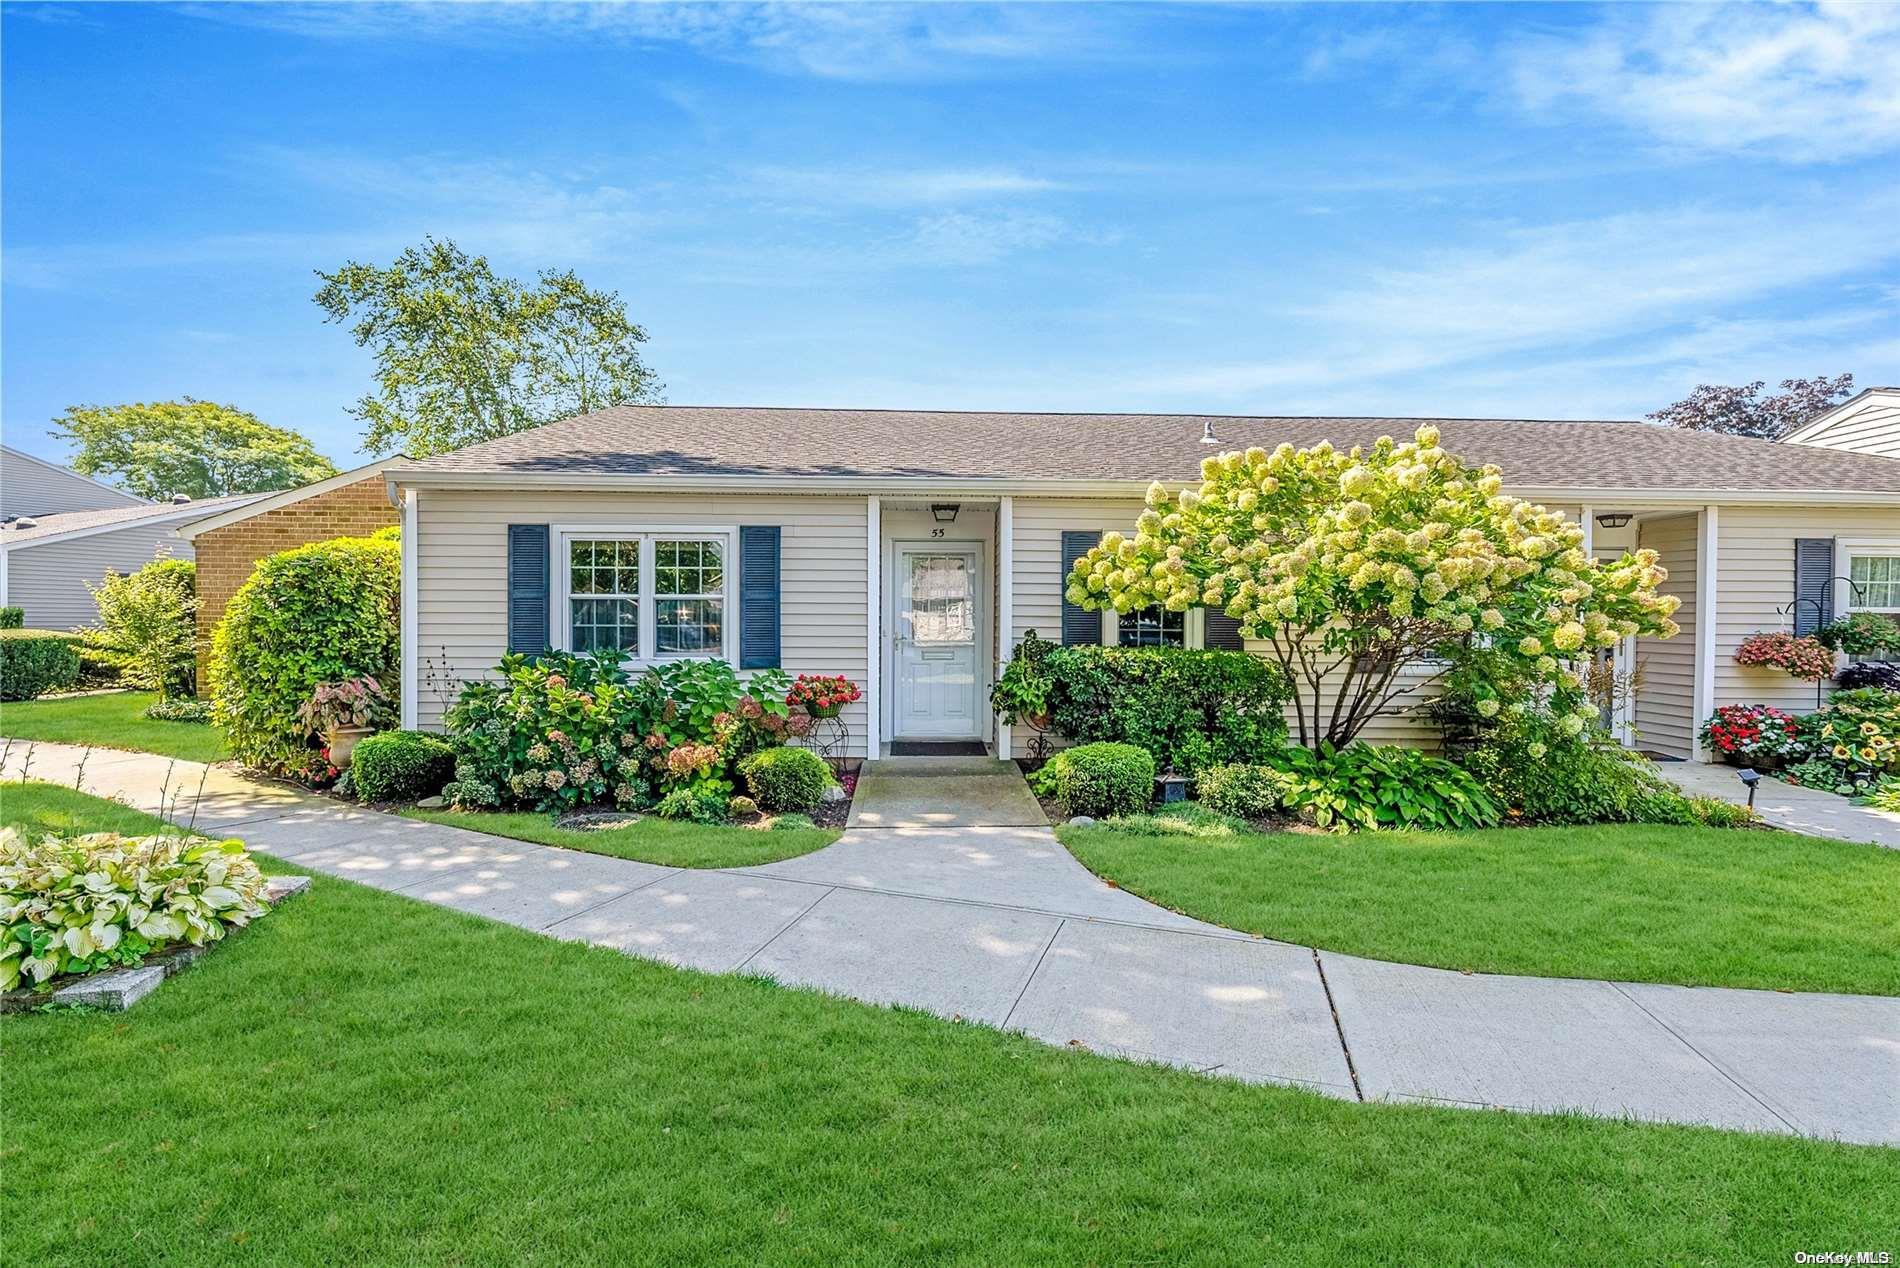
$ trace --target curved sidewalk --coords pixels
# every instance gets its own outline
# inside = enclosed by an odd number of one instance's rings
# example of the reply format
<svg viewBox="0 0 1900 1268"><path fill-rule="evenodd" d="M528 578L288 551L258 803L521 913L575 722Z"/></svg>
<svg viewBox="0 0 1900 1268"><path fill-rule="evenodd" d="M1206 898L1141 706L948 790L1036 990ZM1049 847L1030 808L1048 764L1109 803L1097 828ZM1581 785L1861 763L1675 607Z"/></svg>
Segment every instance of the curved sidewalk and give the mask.
<svg viewBox="0 0 1900 1268"><path fill-rule="evenodd" d="M1471 974L1381 962L1250 937L1165 911L1094 878L1044 828L1021 822L1020 799L958 773L944 800L977 808L975 814L933 813L929 786L878 786L905 768L880 762L861 784L852 826L837 843L803 857L754 868L693 871L579 853L374 813L188 762L94 749L86 759L82 787L207 830L232 834L289 863L527 928L707 971L755 973L876 1003L899 1003L1026 1033L1045 1041L1251 1080L1298 1084L1336 1096L1596 1114L1900 1145L1900 998L1805 994ZM80 748L34 744L31 776L71 785L79 772ZM15 741L3 775L20 777L24 743ZM998 780L1021 779L989 763Z"/></svg>

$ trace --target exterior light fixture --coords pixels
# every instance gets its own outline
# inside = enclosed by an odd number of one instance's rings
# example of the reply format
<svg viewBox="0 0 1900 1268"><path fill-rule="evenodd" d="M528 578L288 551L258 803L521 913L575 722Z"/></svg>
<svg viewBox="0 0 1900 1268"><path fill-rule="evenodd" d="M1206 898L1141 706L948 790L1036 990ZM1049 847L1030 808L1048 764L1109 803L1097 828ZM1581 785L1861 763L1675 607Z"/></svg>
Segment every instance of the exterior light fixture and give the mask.
<svg viewBox="0 0 1900 1268"><path fill-rule="evenodd" d="M1632 513L1622 512L1598 514L1595 518L1598 524L1607 529L1616 529L1621 528L1629 524L1633 517Z"/></svg>
<svg viewBox="0 0 1900 1268"><path fill-rule="evenodd" d="M1747 806L1753 810L1757 787L1761 781L1762 776L1752 768L1742 768L1738 773L1738 777L1747 789Z"/></svg>
<svg viewBox="0 0 1900 1268"><path fill-rule="evenodd" d="M1202 434L1200 438L1200 444L1209 445L1219 443L1214 433L1213 420L1204 420Z"/></svg>
<svg viewBox="0 0 1900 1268"><path fill-rule="evenodd" d="M939 503L930 505L931 514L936 522L948 524L956 520L961 504L953 503Z"/></svg>

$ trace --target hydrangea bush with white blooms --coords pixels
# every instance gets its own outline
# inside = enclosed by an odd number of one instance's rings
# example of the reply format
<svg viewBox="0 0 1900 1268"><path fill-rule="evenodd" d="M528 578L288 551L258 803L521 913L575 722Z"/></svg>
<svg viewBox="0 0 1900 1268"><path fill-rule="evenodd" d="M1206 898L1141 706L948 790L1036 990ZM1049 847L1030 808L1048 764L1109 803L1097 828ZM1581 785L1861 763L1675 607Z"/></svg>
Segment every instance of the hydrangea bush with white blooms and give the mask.
<svg viewBox="0 0 1900 1268"><path fill-rule="evenodd" d="M1374 717L1412 707L1406 697L1450 667L1461 650L1480 645L1501 653L1512 680L1543 688L1572 735L1597 717L1582 691L1578 660L1631 634L1672 636L1677 598L1656 593L1667 574L1648 549L1603 564L1582 550L1583 528L1563 515L1505 494L1497 466L1471 467L1441 447L1438 429L1424 425L1409 442L1383 437L1369 448L1247 449L1204 459L1201 485L1173 494L1155 482L1131 536L1112 531L1074 565L1066 588L1071 603L1125 613L1156 605L1172 611L1214 607L1241 621L1246 637L1263 641L1294 683L1299 743L1347 745ZM1478 684L1477 709L1488 716L1499 711L1498 692ZM1441 661L1424 677L1407 669Z"/></svg>

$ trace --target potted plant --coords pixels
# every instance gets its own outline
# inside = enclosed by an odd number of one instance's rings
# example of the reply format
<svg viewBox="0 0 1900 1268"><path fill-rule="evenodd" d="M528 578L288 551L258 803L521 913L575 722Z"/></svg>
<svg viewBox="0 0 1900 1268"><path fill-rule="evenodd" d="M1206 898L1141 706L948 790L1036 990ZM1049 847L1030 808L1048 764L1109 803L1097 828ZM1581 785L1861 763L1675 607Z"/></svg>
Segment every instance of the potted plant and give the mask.
<svg viewBox="0 0 1900 1268"><path fill-rule="evenodd" d="M1736 650L1734 660L1745 666L1777 669L1798 679L1818 681L1832 677L1835 669L1835 653L1812 636L1798 636L1785 631L1755 633L1744 640Z"/></svg>
<svg viewBox="0 0 1900 1268"><path fill-rule="evenodd" d="M821 675L799 674L785 697L787 706L795 713L802 713L813 718L830 718L838 716L846 705L861 699L861 691L858 686L842 675Z"/></svg>
<svg viewBox="0 0 1900 1268"><path fill-rule="evenodd" d="M310 734L323 736L329 764L341 772L350 766L352 752L357 742L386 724L393 711L393 703L377 679L370 675L320 684L299 710L299 718Z"/></svg>
<svg viewBox="0 0 1900 1268"><path fill-rule="evenodd" d="M1799 720L1787 712L1764 705L1738 705L1723 705L1701 726L1701 737L1705 745L1729 764L1774 770L1804 753Z"/></svg>
<svg viewBox="0 0 1900 1268"><path fill-rule="evenodd" d="M1025 722L1040 730L1046 730L1050 723L1050 700L1054 684L1047 671L1046 656L1052 645L1030 629L992 689L990 700L992 710L1001 715L1006 723Z"/></svg>
<svg viewBox="0 0 1900 1268"><path fill-rule="evenodd" d="M1875 659L1900 657L1900 622L1888 616L1875 613L1852 613L1817 629L1812 637L1824 646L1851 656Z"/></svg>

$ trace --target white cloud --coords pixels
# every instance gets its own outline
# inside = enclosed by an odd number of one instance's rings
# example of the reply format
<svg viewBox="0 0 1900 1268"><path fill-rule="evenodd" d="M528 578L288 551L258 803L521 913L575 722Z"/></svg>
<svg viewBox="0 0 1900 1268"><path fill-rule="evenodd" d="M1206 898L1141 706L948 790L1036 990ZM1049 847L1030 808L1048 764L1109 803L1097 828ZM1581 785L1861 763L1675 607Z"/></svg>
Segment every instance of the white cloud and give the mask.
<svg viewBox="0 0 1900 1268"><path fill-rule="evenodd" d="M1824 3L1816 5L1662 5L1613 10L1609 19L1578 36L1531 39L1508 50L1507 77L1517 101L1545 113L1576 105L1649 133L1667 146L1692 151L1757 154L1801 162L1846 160L1881 153L1900 145L1900 6L1877 3Z"/></svg>
<svg viewBox="0 0 1900 1268"><path fill-rule="evenodd" d="M1034 212L1012 211L991 215L951 212L919 220L908 243L898 248L896 256L924 263L951 265L988 265L1019 251L1042 249L1069 242L1096 245L1112 240L1111 236L1079 228L1059 217Z"/></svg>
<svg viewBox="0 0 1900 1268"><path fill-rule="evenodd" d="M424 40L481 43L537 36L615 40L635 44L682 44L710 56L758 65L778 72L848 80L914 80L978 74L1019 63L1087 60L1116 55L1129 47L1118 32L1126 12L1075 5L981 5L862 3L770 4L672 3L521 3L446 3L206 4L191 9L202 17L272 28L311 38L348 41Z"/></svg>
<svg viewBox="0 0 1900 1268"><path fill-rule="evenodd" d="M1062 182L1003 167L935 168L815 167L765 166L752 169L746 176L764 194L801 202L889 207L962 202L1054 192L1072 188Z"/></svg>
<svg viewBox="0 0 1900 1268"><path fill-rule="evenodd" d="M1852 283L1900 256L1900 241L1887 228L1900 219L1900 192L1858 198L1839 197L1824 207L1796 204L1746 211L1694 207L1495 230L1483 244L1438 251L1401 265L1367 268L1354 279L1326 284L1324 300L1253 317L1277 349L1273 357L1212 359L1161 367L1126 382L1129 392L1180 392L1256 406L1252 398L1410 378L1414 393L1425 380L1429 392L1496 378L1491 367L1506 366L1527 380L1565 365L1578 381L1593 373L1599 398L1605 384L1643 374L1660 381L1788 358L1792 346L1807 348L1816 364L1800 373L1838 372L1826 350L1835 344L1877 351L1891 344L1896 312L1849 288L1819 317L1765 319L1729 316L1756 301L1841 280Z"/></svg>

